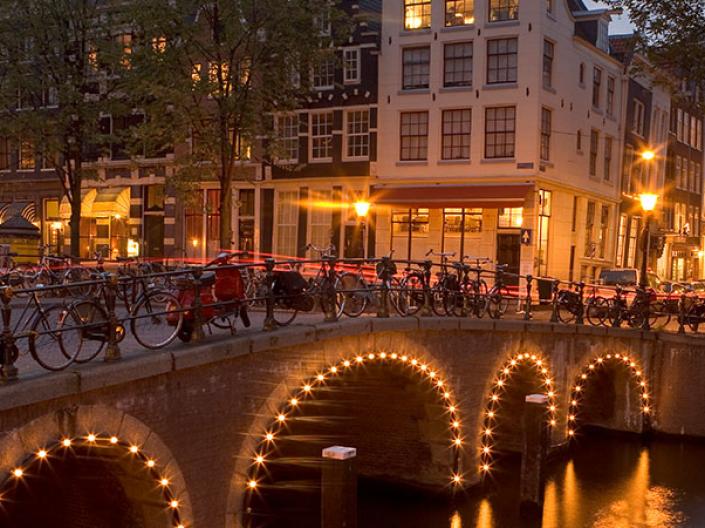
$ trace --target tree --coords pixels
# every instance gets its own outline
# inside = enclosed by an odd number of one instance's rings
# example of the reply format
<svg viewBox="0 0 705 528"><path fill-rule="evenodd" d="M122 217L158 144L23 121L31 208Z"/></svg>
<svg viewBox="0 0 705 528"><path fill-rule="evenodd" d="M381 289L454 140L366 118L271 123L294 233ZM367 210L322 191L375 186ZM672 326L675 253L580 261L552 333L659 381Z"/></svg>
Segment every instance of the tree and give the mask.
<svg viewBox="0 0 705 528"><path fill-rule="evenodd" d="M78 257L80 253L81 188L86 173L83 163L95 155L102 132L98 126L101 114L114 112L121 103L119 98L112 97L112 92L117 88L116 73L124 65L125 43L114 37L118 14L109 9L108 2L99 0L0 0L0 9L3 13L0 23L0 133L13 139L15 153L34 152L37 160L54 170L71 207L70 227L71 255Z"/></svg>
<svg viewBox="0 0 705 528"><path fill-rule="evenodd" d="M683 77L701 88L705 86L705 19L705 0L610 0L609 4L626 9L635 28L635 42L636 50L648 58L654 73L662 72L661 79L665 82L669 76Z"/></svg>
<svg viewBox="0 0 705 528"><path fill-rule="evenodd" d="M134 105L144 109L148 118L141 128L140 141L156 142L155 149L161 145L191 143L190 153L178 155L179 178L183 181L216 180L220 187L220 243L222 248L232 248L232 182L247 160L253 159L255 141L273 134L273 114L289 111L299 106L303 95L310 92L310 71L332 54L333 44L331 25L336 26L341 17L329 0L143 0L133 15L137 40L144 43L133 57L132 79L129 91L135 99Z"/></svg>

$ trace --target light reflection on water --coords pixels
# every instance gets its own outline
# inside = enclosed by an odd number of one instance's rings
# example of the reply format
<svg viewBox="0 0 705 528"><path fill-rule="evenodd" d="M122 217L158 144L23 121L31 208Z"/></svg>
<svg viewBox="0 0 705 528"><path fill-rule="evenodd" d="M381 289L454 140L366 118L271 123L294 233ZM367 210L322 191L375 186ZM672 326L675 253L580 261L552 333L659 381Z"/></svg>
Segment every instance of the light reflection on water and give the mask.
<svg viewBox="0 0 705 528"><path fill-rule="evenodd" d="M553 464L549 469L546 485L542 520L524 520L518 516L518 460L507 463L498 472L495 488L485 493L473 492L452 504L444 504L438 499L399 498L385 493L383 498L364 493L361 499L360 528L558 528L705 528L705 443L684 444L657 440L646 447L637 439L598 435L583 439L583 445L568 457Z"/></svg>

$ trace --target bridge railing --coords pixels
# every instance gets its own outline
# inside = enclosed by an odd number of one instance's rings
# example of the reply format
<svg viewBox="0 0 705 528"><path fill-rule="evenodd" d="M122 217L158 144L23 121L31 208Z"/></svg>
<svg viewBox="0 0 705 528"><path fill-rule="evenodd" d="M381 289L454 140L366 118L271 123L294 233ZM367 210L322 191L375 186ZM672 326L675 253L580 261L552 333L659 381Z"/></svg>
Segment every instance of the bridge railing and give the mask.
<svg viewBox="0 0 705 528"><path fill-rule="evenodd" d="M35 283L32 287L0 286L2 329L0 333L0 383L18 380L19 370L31 370L37 366L55 372L102 357L109 361L119 360L127 346L136 349L160 349L175 341L198 342L219 329L235 333L237 326L249 326L255 314L262 331L274 331L295 321L302 314L317 314L327 322L360 316L397 317L431 316L542 319L549 323L639 328L648 331L698 331L705 318L705 302L692 294L660 295L648 289L612 287L510 273L502 266L443 261L393 259L391 255L378 258L339 259L332 255L316 259L266 259L254 262L242 254L223 255L210 264L157 271L142 269L114 273L92 270L89 280L66 281L56 284ZM550 305L542 306L537 300L538 280L550 281Z"/></svg>

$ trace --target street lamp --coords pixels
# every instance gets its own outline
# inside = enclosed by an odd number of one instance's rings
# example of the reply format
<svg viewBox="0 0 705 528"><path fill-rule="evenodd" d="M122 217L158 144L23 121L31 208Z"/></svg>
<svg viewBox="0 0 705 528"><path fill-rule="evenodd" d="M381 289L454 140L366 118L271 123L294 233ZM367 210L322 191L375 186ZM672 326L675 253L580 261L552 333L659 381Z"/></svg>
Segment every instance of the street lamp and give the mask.
<svg viewBox="0 0 705 528"><path fill-rule="evenodd" d="M650 149L647 149L641 152L641 156L642 160L647 161L651 161L655 159L656 155L654 151Z"/></svg>
<svg viewBox="0 0 705 528"><path fill-rule="evenodd" d="M367 258L366 257L366 221L371 205L368 201L361 200L354 203L353 206L356 212L358 219L361 224L362 252L363 259Z"/></svg>
<svg viewBox="0 0 705 528"><path fill-rule="evenodd" d="M647 274L647 266L650 247L650 229L651 213L655 208L659 197L656 194L648 193L639 194L639 198L645 218L643 246L643 254L639 286L643 288L648 287Z"/></svg>

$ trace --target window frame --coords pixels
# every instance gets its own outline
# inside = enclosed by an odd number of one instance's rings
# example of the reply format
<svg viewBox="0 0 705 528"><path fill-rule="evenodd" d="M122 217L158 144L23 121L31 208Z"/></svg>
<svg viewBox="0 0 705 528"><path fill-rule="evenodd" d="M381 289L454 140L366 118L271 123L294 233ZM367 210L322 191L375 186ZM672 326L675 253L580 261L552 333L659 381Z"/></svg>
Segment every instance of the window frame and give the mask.
<svg viewBox="0 0 705 528"><path fill-rule="evenodd" d="M309 145L309 163L330 163L333 161L334 151L334 129L335 115L333 110L322 110L321 111L309 112L309 134L310 138ZM330 115L330 134L322 135L314 135L314 126L321 126L319 125L314 125L314 116L322 116L325 115ZM316 140L321 138L330 137L330 156L314 157L315 146L314 145Z"/></svg>
<svg viewBox="0 0 705 528"><path fill-rule="evenodd" d="M593 108L600 109L602 100L602 85L603 71L601 67L593 66L593 80L592 84L593 88L592 95L592 104Z"/></svg>
<svg viewBox="0 0 705 528"><path fill-rule="evenodd" d="M542 79L544 88L553 89L553 76L555 56L555 43L548 39L544 39L543 44L542 67ZM550 46L550 56L547 52L547 45ZM548 71L546 67L548 63L550 67Z"/></svg>
<svg viewBox="0 0 705 528"><path fill-rule="evenodd" d="M369 160L371 143L370 138L370 129L371 125L370 118L370 112L368 107L352 108L345 108L343 112L343 147L342 157L344 161L360 161ZM350 124L350 114L356 114L358 113L366 114L367 131L362 133L358 132L351 134L348 128ZM351 145L350 141L350 137L366 137L366 144L364 147L367 153L363 155L349 155L349 149Z"/></svg>
<svg viewBox="0 0 705 528"><path fill-rule="evenodd" d="M552 109L545 107L541 107L540 148L540 157L541 161L550 161L552 128Z"/></svg>
<svg viewBox="0 0 705 528"><path fill-rule="evenodd" d="M343 59L342 63L343 65L343 83L346 85L360 84L362 76L361 67L362 63L361 58L361 47L347 47L343 49L342 57ZM355 60L354 58L355 65L354 69L355 73L355 77L349 78L347 73L351 71L348 67L349 60L346 55L351 52L355 53Z"/></svg>
<svg viewBox="0 0 705 528"><path fill-rule="evenodd" d="M444 27L456 27L471 26L475 24L475 0L444 0ZM453 11L451 16L449 19L449 4L457 5L462 3L463 7L462 13L464 14L462 18L463 22L458 24L449 23L449 21L457 18L458 11ZM467 22L468 4L470 4L471 21Z"/></svg>
<svg viewBox="0 0 705 528"><path fill-rule="evenodd" d="M515 159L516 153L516 137L517 105L507 105L505 106L493 106L485 108L484 147L484 159L504 159L508 160ZM513 127L512 131L508 129L489 131L490 120L489 115L492 112L496 112L499 110L504 110L506 115L507 110L511 110L513 117L512 119ZM489 143L490 134L496 137L501 135L512 136L513 140L511 146L511 154L506 154L506 148L511 144L506 141L502 142L502 155L495 154L490 157L489 152L490 141ZM510 120L505 117L501 120L506 123ZM493 143L496 152L497 148L497 143Z"/></svg>
<svg viewBox="0 0 705 528"><path fill-rule="evenodd" d="M399 162L428 162L428 142L429 134L430 114L428 110L411 110L399 112ZM425 131L425 135L419 134L414 135L410 134L404 135L403 133L405 124L404 117L413 115L420 116L425 116ZM404 151L411 151L412 147L404 148L404 138L419 138L418 144L415 151L420 155L417 157L404 157ZM420 127L424 125L419 121L415 123L407 123L407 127L415 126ZM425 151L423 157L420 156L422 150ZM420 139L425 138L424 142ZM420 144L425 143L425 145Z"/></svg>
<svg viewBox="0 0 705 528"><path fill-rule="evenodd" d="M468 107L466 108L453 108L443 109L441 113L441 154L440 159L443 161L471 161L472 133L472 108ZM463 119L463 114L459 121L453 120L449 123L452 129L454 125L459 123L461 128L460 132L451 131L450 133L446 133L446 117L457 113L462 114L467 113L467 120ZM453 156L452 153L457 149L461 151L467 149L467 156ZM454 138L460 138L460 145L454 145ZM467 122L468 129L465 133L462 129ZM448 148L451 155L446 158L446 147ZM446 140L450 140L450 145L446 145Z"/></svg>
<svg viewBox="0 0 705 528"><path fill-rule="evenodd" d="M645 106L643 102L638 99L634 98L632 108L632 122L630 127L630 131L638 136L643 138L645 133Z"/></svg>
<svg viewBox="0 0 705 528"><path fill-rule="evenodd" d="M430 88L431 70L431 50L430 45L422 45L418 46L411 46L402 48L402 80L402 91L422 90L426 90ZM425 76L426 84L406 84L407 74L407 68L419 67L423 67L424 63L426 67L426 71L421 73L415 72L409 73L409 79L419 78L423 79ZM415 52L426 52L427 61L422 61L418 60L407 63L407 54L412 54Z"/></svg>
<svg viewBox="0 0 705 528"><path fill-rule="evenodd" d="M300 150L299 134L300 126L299 115L295 113L288 113L284 114L280 114L276 116L276 128L275 128L277 140L285 143L291 141L295 141L297 156L294 158L277 158L277 163L286 164L294 164L299 162L301 153ZM283 128L295 130L295 136L281 136ZM291 126L286 125L282 128L282 120L288 120L292 120ZM283 150L290 152L289 148L285 146Z"/></svg>
<svg viewBox="0 0 705 528"><path fill-rule="evenodd" d="M471 89L473 85L474 65L474 41L471 40L467 41L447 42L443 44L443 88L464 88ZM468 48L462 48L464 53L469 49L469 55L455 55L452 57L448 57L448 50L460 48L468 45ZM448 79L450 73L457 76L459 72L462 77L469 73L469 81L459 81L455 80L451 82ZM455 65L460 64L462 69L455 69L451 72L448 71L449 63ZM469 70L464 69L466 62L469 62Z"/></svg>
<svg viewBox="0 0 705 528"><path fill-rule="evenodd" d="M519 0L488 0L488 22L492 23L495 22L503 22L519 20ZM497 16L505 13L506 13L506 16Z"/></svg>
<svg viewBox="0 0 705 528"><path fill-rule="evenodd" d="M600 135L599 130L592 128L590 134L590 140L589 163L589 175L592 177L597 177L597 161L599 154L599 143Z"/></svg>
<svg viewBox="0 0 705 528"><path fill-rule="evenodd" d="M518 57L519 53L518 48L519 40L517 36L488 39L486 42L486 82L488 85L509 84L516 84L518 81ZM514 43L515 47L514 51L508 51L500 52L492 49L493 44L497 44L498 49L500 42L505 42L509 50L509 43ZM510 65L510 60L513 55L514 59L514 66ZM495 80L491 80L491 72L495 72ZM502 66L502 62L506 62L506 66ZM499 72L505 72L501 76ZM514 75L512 79L512 71Z"/></svg>
<svg viewBox="0 0 705 528"><path fill-rule="evenodd" d="M402 4L402 22L404 31L421 31L430 29L432 21L432 0L405 0ZM418 16L420 22L418 26L414 27L409 24L410 12L415 11L413 8L419 8L420 12Z"/></svg>

